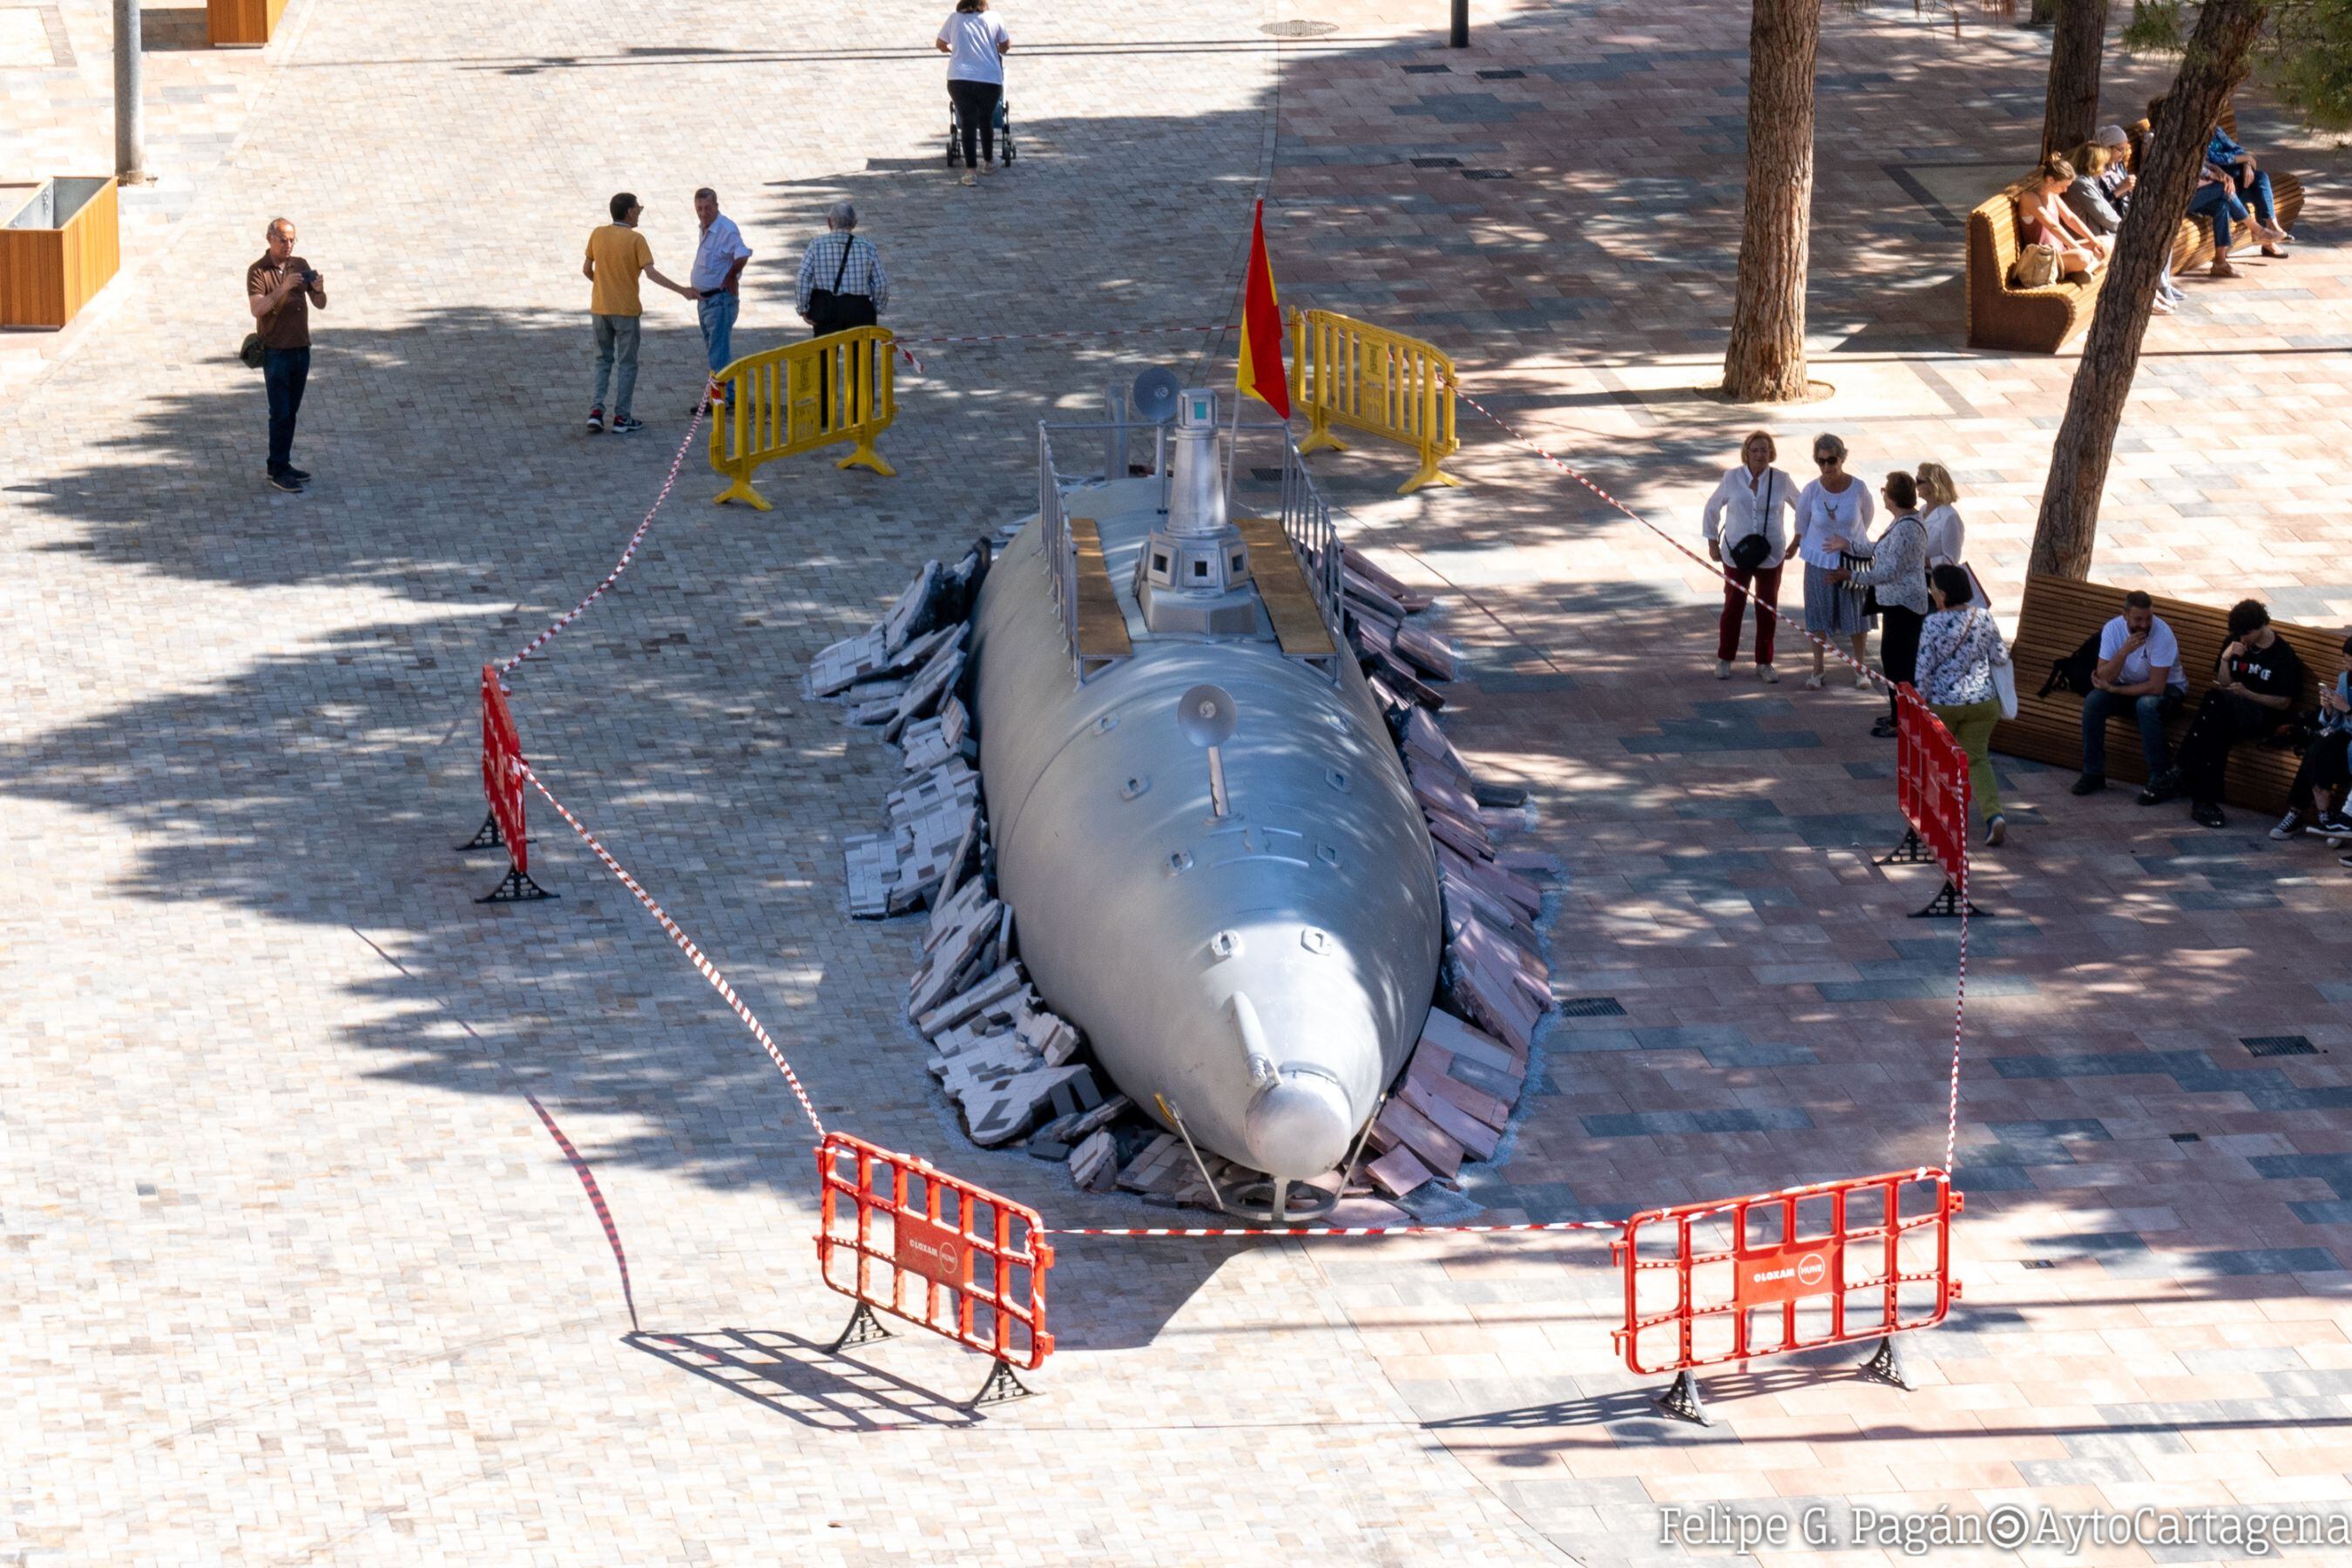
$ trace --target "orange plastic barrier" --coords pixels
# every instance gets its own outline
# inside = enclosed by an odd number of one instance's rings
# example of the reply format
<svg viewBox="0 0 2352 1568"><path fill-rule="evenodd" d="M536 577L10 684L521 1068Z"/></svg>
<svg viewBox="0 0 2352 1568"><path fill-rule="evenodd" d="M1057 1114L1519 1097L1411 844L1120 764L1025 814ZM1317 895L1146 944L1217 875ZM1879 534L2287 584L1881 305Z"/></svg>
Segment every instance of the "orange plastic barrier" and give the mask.
<svg viewBox="0 0 2352 1568"><path fill-rule="evenodd" d="M1626 1317L1612 1337L1631 1370L1643 1374L1677 1373L1675 1385L1659 1403L1670 1414L1707 1424L1693 1369L1874 1338L1882 1342L1866 1371L1907 1388L1893 1334L1940 1323L1960 1289L1951 1275L1950 1226L1965 1202L1942 1169L1920 1168L1738 1198L1651 1210L1630 1217L1612 1256L1622 1265Z"/></svg>
<svg viewBox="0 0 2352 1568"><path fill-rule="evenodd" d="M475 837L460 849L505 847L509 857L509 870L495 889L476 902L521 901L556 897L537 886L529 874L528 829L523 787L526 772L517 730L495 665L485 664L481 671L481 780L488 813Z"/></svg>
<svg viewBox="0 0 2352 1568"><path fill-rule="evenodd" d="M821 1227L815 1239L824 1282L859 1303L835 1350L889 1336L872 1312L878 1308L994 1359L996 1363L973 1405L1020 1397L1031 1393L1013 1373L1040 1367L1055 1345L1046 1325L1046 1279L1055 1258L1036 1211L946 1173L919 1158L886 1150L843 1132L827 1132L815 1151L822 1194Z"/></svg>

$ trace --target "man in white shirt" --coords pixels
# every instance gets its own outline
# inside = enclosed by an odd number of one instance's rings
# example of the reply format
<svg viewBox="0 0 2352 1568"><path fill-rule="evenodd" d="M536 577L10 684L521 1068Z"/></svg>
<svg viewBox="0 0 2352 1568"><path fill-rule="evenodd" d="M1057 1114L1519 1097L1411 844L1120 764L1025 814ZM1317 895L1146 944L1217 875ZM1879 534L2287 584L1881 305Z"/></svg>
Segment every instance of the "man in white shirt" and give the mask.
<svg viewBox="0 0 2352 1568"><path fill-rule="evenodd" d="M1724 605L1719 621L1717 679L1728 679L1738 650L1742 622L1751 584L1757 603L1756 663L1762 681L1777 682L1773 665L1778 618L1778 596L1790 531L1783 522L1784 510L1793 517L1797 488L1787 474L1771 466L1778 450L1770 433L1759 430L1743 442L1741 465L1727 472L1703 508L1702 526L1711 560L1727 568Z"/></svg>
<svg viewBox="0 0 2352 1568"><path fill-rule="evenodd" d="M740 278L751 253L735 223L720 212L714 190L705 186L695 193L694 202L702 231L688 280L695 295L713 387L719 372L731 363L731 331L740 310ZM709 395L707 391L696 412L707 411ZM732 402L732 386L724 391L729 401Z"/></svg>
<svg viewBox="0 0 2352 1568"><path fill-rule="evenodd" d="M2185 700L2188 685L2176 636L2166 622L2154 615L2151 596L2136 589L2126 595L2123 614L2107 622L2101 634L2093 691L2085 696L2082 720L2084 768L2071 793L2084 796L2105 789L2106 726L2111 718L2129 711L2137 722L2150 784L2142 799L2149 805L2162 798L2157 785L2169 767L2164 725L2171 711Z"/></svg>

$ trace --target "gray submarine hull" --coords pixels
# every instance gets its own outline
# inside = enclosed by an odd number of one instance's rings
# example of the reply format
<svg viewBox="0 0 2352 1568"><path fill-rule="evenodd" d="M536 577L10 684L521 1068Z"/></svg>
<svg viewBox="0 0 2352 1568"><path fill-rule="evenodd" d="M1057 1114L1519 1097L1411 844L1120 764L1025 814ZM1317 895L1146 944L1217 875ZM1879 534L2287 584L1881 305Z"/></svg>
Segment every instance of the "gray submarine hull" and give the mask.
<svg viewBox="0 0 2352 1568"><path fill-rule="evenodd" d="M1207 1150L1277 1178L1313 1178L1337 1166L1418 1039L1434 992L1444 929L1433 844L1376 702L1351 657L1338 659L1339 676L1283 654L1269 634L1242 638L1151 635L1132 583L1138 559L1160 513L1160 480L1146 478L1067 491L1067 510L1095 518L1112 582L1135 636L1133 656L1076 679L1037 520L1024 526L985 580L973 613L973 694L1000 894L1012 907L1024 965L1049 1005L1085 1031L1108 1077L1145 1111ZM1208 755L1178 729L1178 696L1204 682L1232 694L1239 727L1221 749L1230 815L1213 815Z"/></svg>

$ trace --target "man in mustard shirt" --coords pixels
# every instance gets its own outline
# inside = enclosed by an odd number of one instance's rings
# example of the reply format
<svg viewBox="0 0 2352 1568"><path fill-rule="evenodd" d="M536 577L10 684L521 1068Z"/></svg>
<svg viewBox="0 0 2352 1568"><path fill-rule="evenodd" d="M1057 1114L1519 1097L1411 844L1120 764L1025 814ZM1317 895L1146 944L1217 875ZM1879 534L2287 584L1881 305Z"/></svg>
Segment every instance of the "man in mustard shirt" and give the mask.
<svg viewBox="0 0 2352 1568"><path fill-rule="evenodd" d="M635 226L643 209L632 193L614 194L608 205L613 222L591 232L582 272L593 284L591 308L596 350L594 393L586 425L592 435L605 429L605 395L609 379L613 398L611 429L625 435L644 427L630 413L637 367L641 311L639 273L686 299L697 298L696 290L670 280L654 267L649 246Z"/></svg>

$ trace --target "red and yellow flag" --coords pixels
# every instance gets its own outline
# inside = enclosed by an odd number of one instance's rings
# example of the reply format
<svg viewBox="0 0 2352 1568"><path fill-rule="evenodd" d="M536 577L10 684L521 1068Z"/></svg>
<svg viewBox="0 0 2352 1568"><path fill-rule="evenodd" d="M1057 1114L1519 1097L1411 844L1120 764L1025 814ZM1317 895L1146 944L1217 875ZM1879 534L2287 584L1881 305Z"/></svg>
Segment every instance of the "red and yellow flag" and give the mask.
<svg viewBox="0 0 2352 1568"><path fill-rule="evenodd" d="M1237 384L1243 395L1255 395L1286 420L1291 413L1284 358L1282 324L1263 228L1263 201L1256 204L1245 279Z"/></svg>

